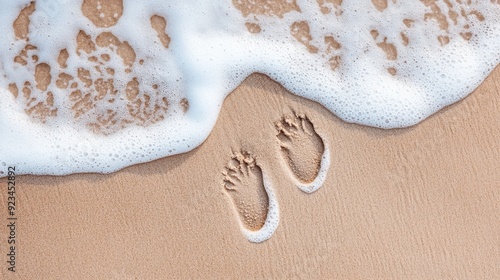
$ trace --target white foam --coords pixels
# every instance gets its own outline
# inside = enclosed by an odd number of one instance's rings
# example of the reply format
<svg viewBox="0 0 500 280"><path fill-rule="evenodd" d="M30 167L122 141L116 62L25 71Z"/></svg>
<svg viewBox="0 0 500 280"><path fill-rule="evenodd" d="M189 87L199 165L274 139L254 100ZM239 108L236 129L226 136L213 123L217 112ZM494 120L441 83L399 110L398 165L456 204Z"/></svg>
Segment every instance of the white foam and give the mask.
<svg viewBox="0 0 500 280"><path fill-rule="evenodd" d="M53 93L57 116L47 117L45 124L25 113L27 103L21 91L25 80L35 85L33 77L35 62L22 67L12 59L27 45L25 40L16 40L12 25L20 10L29 4L29 0L0 0L0 41L4 43L0 51L0 162L18 166L22 173L59 175L77 172L113 172L126 166L192 150L203 142L213 128L224 98L252 72L261 72L276 80L292 92L320 103L345 121L383 128L407 127L416 124L443 107L463 98L477 87L500 61L500 5L491 1L474 1L469 5L450 1L458 13L456 25L448 16L448 30L442 30L435 19L423 19L432 9L417 1L391 1L383 12L378 11L370 1L344 1L340 8L329 7L335 12L323 15L316 1L297 0L301 12L291 11L282 17L263 15L244 16L229 0L189 0L168 4L163 1L139 1L125 0L123 15L115 26L98 29L81 13L81 1L59 0L36 1L37 9L30 17L29 43L37 46L38 63L51 63L52 81L62 70L54 63L61 49L66 48L70 54L65 71L75 76L80 67L93 69L86 56L76 57L76 36L81 29L94 39L104 31L112 32L120 40L129 42L138 56L130 74L126 72L113 49L99 48L94 55L111 54L110 65L116 68L115 87L122 90L134 76L141 80L141 91L146 91L155 83L161 88L158 96L152 95L152 102L167 98L169 103L164 120L143 126L135 119L123 129L116 129L107 135L92 132L85 126L102 113L112 109L119 118L129 120L125 92L118 93L115 103L99 102L94 109L75 119L68 90L61 90L52 83L46 91L34 89L32 95L37 101L44 101L48 90ZM310 53L305 45L297 41L290 31L290 25L302 21L308 21L311 38L309 44L317 49L317 53ZM150 25L150 17L155 14L164 16L168 23L166 32L171 39L168 50L164 48ZM378 45L385 39L397 49L397 59L392 61ZM325 36L333 36L342 47L329 53L324 41ZM245 21L260 24L263 32L252 34L246 30ZM327 62L334 54L340 56L340 65L334 72ZM16 99L7 89L10 83L17 83L19 95ZM437 5L447 16L450 9L443 0L437 0ZM179 103L183 97L189 101L189 110L184 114ZM442 47L436 36L448 36L450 42ZM401 31L410 39L407 47L401 39ZM482 21L470 11L479 11L486 19ZM412 27L407 27L402 20L413 19ZM372 38L371 30L378 30L377 39ZM472 34L468 41L461 37L467 32ZM388 72L389 67L398 70L394 76ZM140 58L146 60L142 66L137 63ZM85 90L80 83L78 89Z"/></svg>

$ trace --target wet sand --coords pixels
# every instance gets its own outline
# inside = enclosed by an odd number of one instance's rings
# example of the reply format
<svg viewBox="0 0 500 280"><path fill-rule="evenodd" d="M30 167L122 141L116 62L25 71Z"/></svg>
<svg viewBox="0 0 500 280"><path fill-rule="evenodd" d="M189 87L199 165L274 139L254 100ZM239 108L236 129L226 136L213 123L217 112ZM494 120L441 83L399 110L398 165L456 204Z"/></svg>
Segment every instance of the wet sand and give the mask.
<svg viewBox="0 0 500 280"><path fill-rule="evenodd" d="M63 177L41 176L17 176L17 273L7 272L6 255L7 226L1 226L1 279L219 279L223 278L246 279L495 279L500 277L500 138L500 67L480 87L464 100L440 111L418 125L406 129L382 130L343 122L319 105L291 94L265 76L253 75L225 100L217 125L204 144L191 152L130 167L110 175L78 174ZM249 242L240 230L246 225L234 193L225 187L223 172L234 154L242 151L251 153L260 170L269 177L280 207L280 221L277 230L269 240L259 244ZM280 146L276 122L295 113L305 115L331 154L331 164L323 187L309 195L298 188L301 178L289 163L290 158ZM0 180L1 220L6 225L6 177ZM255 205L267 200L241 196ZM316 164L314 159L296 165L309 166ZM247 196L260 192L250 190Z"/></svg>

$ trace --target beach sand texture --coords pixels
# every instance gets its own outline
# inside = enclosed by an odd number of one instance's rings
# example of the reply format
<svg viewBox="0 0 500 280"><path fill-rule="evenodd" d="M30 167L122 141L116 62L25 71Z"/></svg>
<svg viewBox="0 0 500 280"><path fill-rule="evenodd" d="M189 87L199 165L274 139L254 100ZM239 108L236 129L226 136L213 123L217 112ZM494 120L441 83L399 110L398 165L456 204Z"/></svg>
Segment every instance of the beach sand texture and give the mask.
<svg viewBox="0 0 500 280"><path fill-rule="evenodd" d="M205 143L192 152L130 167L110 175L78 174L62 177L40 176L22 176L17 178L19 207L18 214L19 270L13 279L104 279L232 278L449 279L494 279L500 277L500 222L500 145L499 137L500 73L497 69L481 87L463 101L439 112L415 127L396 130L381 130L342 122L319 105L292 95L264 76L253 75L226 99L218 124ZM280 224L271 239L259 244L250 243L240 232L240 218L231 195L223 186L222 172L233 154L241 150L252 151L262 171L267 173L273 183L281 214ZM311 195L296 188L297 180L283 156L274 123L293 110L308 115L331 152L331 164L324 186ZM2 268L3 279L9 279L14 275ZM7 204L5 190L1 195L2 206ZM6 227L1 227L0 235L7 236ZM6 186L5 177L0 184Z"/></svg>
<svg viewBox="0 0 500 280"><path fill-rule="evenodd" d="M426 279L500 279L500 105L500 68L497 68L476 91L463 100L440 111L416 126L402 129L383 130L344 122L317 103L295 96L264 75L254 73L226 98L214 130L203 144L191 152L129 167L111 174L77 174L66 176L20 176L16 178L17 194L17 273L6 271L6 238L1 243L1 279ZM279 223L272 237L261 243L250 243L243 233L262 229L270 212L269 204L274 198L279 206ZM7 178L0 178L0 205L7 205ZM307 188L325 171L323 187L314 190ZM321 170L326 150L329 155L329 168ZM1 223L6 223L6 209L0 209ZM8 236L7 226L0 226L0 236ZM168 45L168 39L159 32L160 40ZM155 20L161 27L162 19Z"/></svg>

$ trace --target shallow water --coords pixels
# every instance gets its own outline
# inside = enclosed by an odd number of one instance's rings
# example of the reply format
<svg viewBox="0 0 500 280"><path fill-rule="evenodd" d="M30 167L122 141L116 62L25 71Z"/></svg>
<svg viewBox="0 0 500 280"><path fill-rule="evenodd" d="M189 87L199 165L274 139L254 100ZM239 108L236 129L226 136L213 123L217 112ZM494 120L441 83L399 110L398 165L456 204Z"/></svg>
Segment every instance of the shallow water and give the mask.
<svg viewBox="0 0 500 280"><path fill-rule="evenodd" d="M112 172L126 166L188 151L201 144L211 131L225 97L253 72L264 73L280 83L293 93L318 102L346 121L384 128L404 127L414 125L445 106L460 100L475 89L500 61L500 1L423 0L419 1L353 1L331 0L305 1L252 1L248 0L202 1L183 1L174 5L158 1L86 1L45 0L37 2L0 0L0 40L0 90L3 96L0 100L0 167L16 165L21 173L58 175L79 172Z"/></svg>

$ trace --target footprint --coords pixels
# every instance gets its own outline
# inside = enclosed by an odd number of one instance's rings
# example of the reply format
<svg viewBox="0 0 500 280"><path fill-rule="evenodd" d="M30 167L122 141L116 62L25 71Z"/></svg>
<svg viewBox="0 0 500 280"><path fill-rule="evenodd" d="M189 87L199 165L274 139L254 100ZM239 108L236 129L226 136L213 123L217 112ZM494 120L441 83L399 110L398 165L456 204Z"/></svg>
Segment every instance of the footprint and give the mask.
<svg viewBox="0 0 500 280"><path fill-rule="evenodd" d="M243 233L249 241L258 243L266 240L271 237L278 225L279 219L279 211L277 202L269 181L257 163L255 157L245 151L234 153L231 159L224 169L223 174L223 184L226 193L231 198L234 208L238 214L241 228Z"/></svg>
<svg viewBox="0 0 500 280"><path fill-rule="evenodd" d="M277 137L279 141L282 155L298 182L297 185L301 190L307 193L312 193L321 187L326 177L326 174L330 164L330 155L328 147L326 147L321 137L316 132L312 123L307 116L295 113L292 115L284 115L281 120L276 122L275 126L278 132Z"/></svg>

